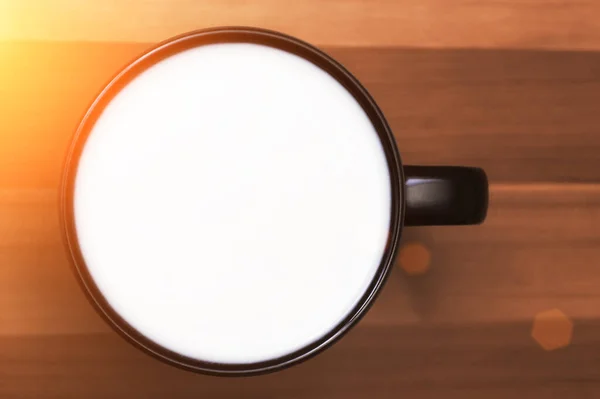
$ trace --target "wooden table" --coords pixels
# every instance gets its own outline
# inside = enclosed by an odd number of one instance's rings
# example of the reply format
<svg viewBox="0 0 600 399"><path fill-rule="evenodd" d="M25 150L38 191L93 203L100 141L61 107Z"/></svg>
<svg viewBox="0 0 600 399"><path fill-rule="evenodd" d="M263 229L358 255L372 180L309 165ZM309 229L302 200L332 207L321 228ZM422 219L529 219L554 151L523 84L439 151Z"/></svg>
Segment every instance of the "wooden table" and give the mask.
<svg viewBox="0 0 600 399"><path fill-rule="evenodd" d="M0 398L231 398L363 398L596 398L600 396L600 91L600 1L534 0L342 0L289 2L277 0L169 0L43 1L0 0ZM155 42L192 29L218 25L252 25L280 30L314 43L346 65L372 93L390 121L406 164L458 164L483 166L492 181L489 217L484 226L405 229L402 259L370 313L346 338L318 357L284 372L254 378L226 379L196 375L164 365L130 347L100 320L79 289L60 241L57 208L57 188L64 154L77 121L98 90L121 66ZM550 322L542 323L532 338L535 315L555 309ZM429 258L409 252L415 243L425 248ZM405 272L416 268L429 267L419 276Z"/></svg>

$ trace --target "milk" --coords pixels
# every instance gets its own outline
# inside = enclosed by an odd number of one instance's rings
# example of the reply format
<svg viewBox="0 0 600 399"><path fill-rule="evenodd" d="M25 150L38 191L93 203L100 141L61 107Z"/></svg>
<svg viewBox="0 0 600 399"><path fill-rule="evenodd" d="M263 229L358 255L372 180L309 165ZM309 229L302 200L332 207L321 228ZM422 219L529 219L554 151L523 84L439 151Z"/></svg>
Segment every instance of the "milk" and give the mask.
<svg viewBox="0 0 600 399"><path fill-rule="evenodd" d="M88 271L108 303L128 323L147 338L172 351L199 360L231 364L245 364L273 359L293 352L319 340L348 315L366 291L382 260L390 225L391 185L385 155L374 127L356 100L331 76L305 59L277 49L249 43L210 44L179 53L151 67L128 84L107 106L93 128L82 154L75 179L74 208L77 237Z"/></svg>

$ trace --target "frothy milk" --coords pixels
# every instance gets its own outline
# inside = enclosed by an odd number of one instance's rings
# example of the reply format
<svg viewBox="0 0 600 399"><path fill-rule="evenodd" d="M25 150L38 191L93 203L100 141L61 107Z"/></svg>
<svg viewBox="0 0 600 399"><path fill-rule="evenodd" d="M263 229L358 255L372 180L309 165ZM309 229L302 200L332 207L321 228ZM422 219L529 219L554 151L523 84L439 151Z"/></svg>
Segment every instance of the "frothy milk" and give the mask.
<svg viewBox="0 0 600 399"><path fill-rule="evenodd" d="M240 43L204 45L175 55L146 70L123 89L104 110L85 145L76 175L74 199L77 236L89 272L109 304L133 327L153 341L174 352L200 360L224 363L253 363L286 355L320 339L345 318L367 289L380 264L389 231L391 203L390 178L382 145L365 112L351 95L329 74L298 56L266 46Z"/></svg>

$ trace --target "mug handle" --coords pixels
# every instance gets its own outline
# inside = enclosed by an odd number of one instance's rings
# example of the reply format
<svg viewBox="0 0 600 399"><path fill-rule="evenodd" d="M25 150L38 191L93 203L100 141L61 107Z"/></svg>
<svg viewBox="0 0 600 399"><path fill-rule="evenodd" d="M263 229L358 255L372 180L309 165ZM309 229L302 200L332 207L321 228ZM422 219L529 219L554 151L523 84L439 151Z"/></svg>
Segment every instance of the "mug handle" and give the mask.
<svg viewBox="0 0 600 399"><path fill-rule="evenodd" d="M489 192L487 176L482 169L473 167L447 166L404 166L405 186L405 226L422 226L465 225L481 224L485 219L487 213Z"/></svg>

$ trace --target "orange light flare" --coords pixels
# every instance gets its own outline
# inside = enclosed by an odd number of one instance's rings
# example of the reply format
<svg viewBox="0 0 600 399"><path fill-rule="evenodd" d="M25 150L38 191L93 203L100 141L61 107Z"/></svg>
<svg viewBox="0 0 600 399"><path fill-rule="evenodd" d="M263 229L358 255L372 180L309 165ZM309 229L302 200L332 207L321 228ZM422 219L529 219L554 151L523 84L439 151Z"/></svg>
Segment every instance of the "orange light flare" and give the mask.
<svg viewBox="0 0 600 399"><path fill-rule="evenodd" d="M407 275L412 276L423 275L429 270L431 259L431 254L428 248L424 244L414 241L416 242L407 242L402 245L398 257L398 262L400 266L405 272Z"/></svg>
<svg viewBox="0 0 600 399"><path fill-rule="evenodd" d="M531 335L544 350L551 351L565 347L569 345L571 341L573 333L573 323L568 316L558 309L549 310L541 312L535 315Z"/></svg>

